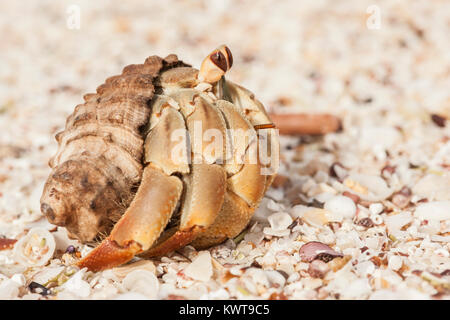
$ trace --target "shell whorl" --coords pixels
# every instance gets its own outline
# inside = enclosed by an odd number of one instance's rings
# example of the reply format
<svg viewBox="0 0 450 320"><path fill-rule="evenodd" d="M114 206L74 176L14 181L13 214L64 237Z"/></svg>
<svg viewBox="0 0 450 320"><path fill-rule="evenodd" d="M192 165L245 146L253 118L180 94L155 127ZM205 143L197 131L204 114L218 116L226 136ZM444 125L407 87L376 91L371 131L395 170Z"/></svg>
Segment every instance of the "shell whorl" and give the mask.
<svg viewBox="0 0 450 320"><path fill-rule="evenodd" d="M107 234L132 200L134 187L138 185L141 180L144 137L142 133L149 120L151 102L160 73L170 68L187 65L177 59L174 54L163 59L157 56L151 56L142 64L129 65L123 69L122 74L108 78L105 83L99 86L95 94L85 94L84 103L76 106L74 111L67 119L65 129L56 135L59 150L49 162L52 171L45 185L41 201L41 210L53 224L64 226L68 229L70 234L83 242L95 241L102 234Z"/></svg>

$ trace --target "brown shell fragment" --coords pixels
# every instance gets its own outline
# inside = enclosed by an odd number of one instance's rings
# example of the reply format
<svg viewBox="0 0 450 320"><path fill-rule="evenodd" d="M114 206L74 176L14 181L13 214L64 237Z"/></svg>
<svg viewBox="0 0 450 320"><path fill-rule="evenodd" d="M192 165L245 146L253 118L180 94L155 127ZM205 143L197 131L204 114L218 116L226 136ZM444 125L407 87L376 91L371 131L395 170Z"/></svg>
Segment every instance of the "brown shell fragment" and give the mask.
<svg viewBox="0 0 450 320"><path fill-rule="evenodd" d="M297 134L304 135L320 135L332 132L340 131L342 128L341 120L335 116L328 114L306 114L301 113L297 114L271 114L270 116L277 128L279 128L281 134L288 134L293 135Z"/></svg>
<svg viewBox="0 0 450 320"><path fill-rule="evenodd" d="M0 238L0 251L2 250L6 250L11 249L15 246L13 245L18 241L15 239Z"/></svg>
<svg viewBox="0 0 450 320"><path fill-rule="evenodd" d="M332 260L337 257L342 257L342 254L335 251L327 245L317 241L313 241L305 244L301 247L299 251L300 257L303 262L310 262L316 259L321 260L325 262L328 262Z"/></svg>

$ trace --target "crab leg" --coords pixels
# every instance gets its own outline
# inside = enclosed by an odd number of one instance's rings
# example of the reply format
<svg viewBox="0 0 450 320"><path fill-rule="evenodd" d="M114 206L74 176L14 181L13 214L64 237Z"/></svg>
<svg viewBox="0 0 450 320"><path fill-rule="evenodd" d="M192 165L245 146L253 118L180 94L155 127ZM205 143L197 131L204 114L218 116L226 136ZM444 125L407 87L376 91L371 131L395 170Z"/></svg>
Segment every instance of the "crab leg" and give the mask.
<svg viewBox="0 0 450 320"><path fill-rule="evenodd" d="M116 266L124 263L130 260L137 254L150 248L162 232L170 218L180 198L183 189L181 180L177 177L167 175L161 170L150 164L144 170L142 181L137 193L128 209L114 227L109 237L105 239L102 243L76 264L81 268L87 267L90 271L98 271Z"/></svg>
<svg viewBox="0 0 450 320"><path fill-rule="evenodd" d="M160 256L169 252L174 251L192 242L197 236L201 232L212 224L218 215L223 203L226 190L226 175L225 171L221 166L213 164L194 164L192 167L192 174L186 177L184 201L182 203L181 219L179 229L165 231L159 240L149 251L145 252L142 256L147 257Z"/></svg>
<svg viewBox="0 0 450 320"><path fill-rule="evenodd" d="M205 248L222 242L228 238L233 238L241 232L249 222L257 205L263 194L267 181L267 176L261 174L261 164L246 163L238 173L227 179L227 191L222 208L213 224L201 232L191 244L197 248Z"/></svg>

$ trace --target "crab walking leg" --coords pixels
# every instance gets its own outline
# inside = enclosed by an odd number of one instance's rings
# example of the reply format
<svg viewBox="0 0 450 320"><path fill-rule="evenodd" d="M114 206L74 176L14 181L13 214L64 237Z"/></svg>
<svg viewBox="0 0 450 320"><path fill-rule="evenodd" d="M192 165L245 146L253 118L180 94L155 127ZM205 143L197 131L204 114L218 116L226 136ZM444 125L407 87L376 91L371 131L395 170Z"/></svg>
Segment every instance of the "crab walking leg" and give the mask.
<svg viewBox="0 0 450 320"><path fill-rule="evenodd" d="M230 81L222 83L223 87L222 90L224 94L224 98L233 102L233 104L237 106L246 117L253 127L255 127L272 123L272 121L261 102L255 98L255 95L250 91ZM264 131L265 141L267 149L266 159L270 159L270 162L264 165L271 168L270 170L266 170L265 175L267 176L264 193L269 188L275 176L279 166L279 149L280 149L277 129L264 129L258 131ZM258 154L259 157L262 154Z"/></svg>
<svg viewBox="0 0 450 320"><path fill-rule="evenodd" d="M150 164L144 170L141 184L130 206L114 227L109 237L105 239L102 243L76 264L81 268L87 267L90 271L98 271L116 266L124 263L130 260L137 254L148 249L156 240L160 235L167 224L181 196L183 188L181 180L177 177L167 175L161 170Z"/></svg>
<svg viewBox="0 0 450 320"><path fill-rule="evenodd" d="M153 248L141 255L144 257L160 256L183 247L193 241L197 235L214 222L218 215L223 203L226 190L226 175L225 170L221 166L214 164L210 165L206 164L193 164L191 174L185 178L185 194L182 206L180 226L164 232Z"/></svg>
<svg viewBox="0 0 450 320"><path fill-rule="evenodd" d="M215 222L207 229L202 232L191 244L193 246L198 249L201 249L216 245L221 243L227 239L236 237L247 225L253 215L255 208L250 207L244 200L229 190L225 196L225 200L222 208Z"/></svg>
<svg viewBox="0 0 450 320"><path fill-rule="evenodd" d="M276 126L280 131L281 134L300 135L319 135L339 131L342 125L340 119L330 114L309 114L299 113L297 114L271 114L270 116Z"/></svg>
<svg viewBox="0 0 450 320"><path fill-rule="evenodd" d="M217 218L211 226L199 234L199 235L191 244L197 248L203 248L221 243L228 238L233 238L239 234L249 223L254 211L262 198L264 193L268 176L261 174L263 166L258 161L256 164L249 162L244 163L240 171L227 179L227 192L223 206ZM254 153L253 157L258 150L250 145L247 154Z"/></svg>

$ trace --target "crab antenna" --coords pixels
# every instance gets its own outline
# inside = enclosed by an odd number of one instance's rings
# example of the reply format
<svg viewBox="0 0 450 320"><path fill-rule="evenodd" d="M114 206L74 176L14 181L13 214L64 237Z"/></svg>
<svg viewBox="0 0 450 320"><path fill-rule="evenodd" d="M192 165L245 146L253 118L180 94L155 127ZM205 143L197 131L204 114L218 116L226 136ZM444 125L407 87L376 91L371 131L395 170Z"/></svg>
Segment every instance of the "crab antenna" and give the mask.
<svg viewBox="0 0 450 320"><path fill-rule="evenodd" d="M233 62L233 58L230 49L226 45L222 45L210 53L203 61L201 65L198 77L199 80L205 82L213 84L219 81L222 77L232 66Z"/></svg>

